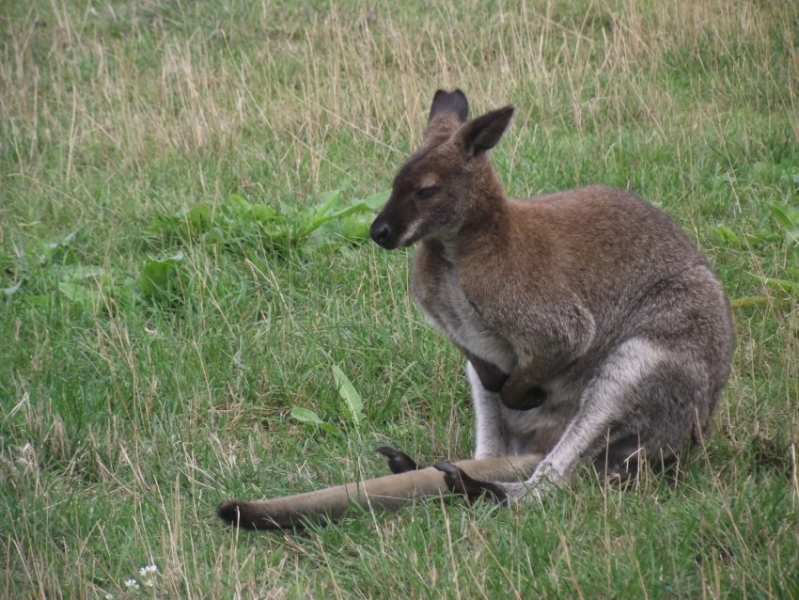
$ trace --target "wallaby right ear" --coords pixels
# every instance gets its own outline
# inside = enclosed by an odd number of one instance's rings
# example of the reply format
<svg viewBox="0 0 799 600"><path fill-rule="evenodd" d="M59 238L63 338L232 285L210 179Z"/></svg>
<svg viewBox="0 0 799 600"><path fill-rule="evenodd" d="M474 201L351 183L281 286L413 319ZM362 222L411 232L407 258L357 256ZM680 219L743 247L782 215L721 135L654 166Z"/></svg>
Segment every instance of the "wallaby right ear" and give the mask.
<svg viewBox="0 0 799 600"><path fill-rule="evenodd" d="M435 92L423 138L428 141L435 140L442 141L450 136L461 124L465 123L468 117L469 106L465 95L459 88L451 92L440 89Z"/></svg>
<svg viewBox="0 0 799 600"><path fill-rule="evenodd" d="M451 113L455 115L461 123L467 121L469 108L467 99L465 95L459 88L451 92L440 89L435 92L428 119L428 124L432 121L434 117L442 113Z"/></svg>
<svg viewBox="0 0 799 600"><path fill-rule="evenodd" d="M465 148L471 156L476 156L489 150L498 143L509 124L515 108L510 105L499 109L492 111L465 124L458 133Z"/></svg>

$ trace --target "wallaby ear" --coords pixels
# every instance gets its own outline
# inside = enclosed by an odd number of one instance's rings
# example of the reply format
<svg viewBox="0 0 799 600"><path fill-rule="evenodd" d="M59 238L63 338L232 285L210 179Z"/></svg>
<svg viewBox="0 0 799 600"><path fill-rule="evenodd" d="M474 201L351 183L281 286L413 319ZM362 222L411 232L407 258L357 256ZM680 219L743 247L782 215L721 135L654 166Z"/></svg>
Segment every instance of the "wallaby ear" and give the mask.
<svg viewBox="0 0 799 600"><path fill-rule="evenodd" d="M459 89L449 92L439 89L435 94L431 106L427 124L423 136L428 143L445 140L467 120L469 108L465 94Z"/></svg>
<svg viewBox="0 0 799 600"><path fill-rule="evenodd" d="M442 113L451 113L455 115L461 123L467 121L469 108L467 99L464 93L458 88L451 92L440 89L435 92L428 119L428 124L432 121L434 117Z"/></svg>
<svg viewBox="0 0 799 600"><path fill-rule="evenodd" d="M476 156L489 150L498 143L509 124L515 108L510 105L500 109L494 110L463 125L459 133L462 142L468 153L472 156Z"/></svg>

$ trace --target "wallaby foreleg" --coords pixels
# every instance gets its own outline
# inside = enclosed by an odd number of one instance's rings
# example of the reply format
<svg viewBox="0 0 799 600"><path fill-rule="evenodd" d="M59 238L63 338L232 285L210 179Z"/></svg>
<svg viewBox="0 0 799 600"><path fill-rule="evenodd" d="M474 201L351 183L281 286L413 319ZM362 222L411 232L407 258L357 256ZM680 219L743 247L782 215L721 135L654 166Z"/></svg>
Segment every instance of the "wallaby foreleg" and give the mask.
<svg viewBox="0 0 799 600"><path fill-rule="evenodd" d="M485 388L477 371L473 364L469 361L466 366L467 374L471 388L473 405L475 412L475 449L474 458L500 457L508 454L507 436L504 430L504 423L501 414L499 393L489 391Z"/></svg>
<svg viewBox="0 0 799 600"><path fill-rule="evenodd" d="M381 454L386 457L389 468L393 474L399 474L422 469L417 463L406 454L396 449L389 446L382 446L376 449Z"/></svg>

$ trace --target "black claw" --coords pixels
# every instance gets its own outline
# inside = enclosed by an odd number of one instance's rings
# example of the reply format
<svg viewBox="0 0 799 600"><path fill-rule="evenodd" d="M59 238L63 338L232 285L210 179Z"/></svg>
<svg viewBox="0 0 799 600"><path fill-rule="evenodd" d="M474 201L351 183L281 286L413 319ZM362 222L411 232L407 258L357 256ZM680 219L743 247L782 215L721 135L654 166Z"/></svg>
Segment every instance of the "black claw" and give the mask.
<svg viewBox="0 0 799 600"><path fill-rule="evenodd" d="M399 474L420 469L416 462L404 453L391 447L385 446L381 446L376 450L388 459L388 466L392 473Z"/></svg>
<svg viewBox="0 0 799 600"><path fill-rule="evenodd" d="M500 487L492 483L479 481L472 478L461 469L449 462L445 461L434 463L433 467L444 473L445 482L451 493L465 497L470 505L478 500L485 499L503 505L507 505L507 495Z"/></svg>

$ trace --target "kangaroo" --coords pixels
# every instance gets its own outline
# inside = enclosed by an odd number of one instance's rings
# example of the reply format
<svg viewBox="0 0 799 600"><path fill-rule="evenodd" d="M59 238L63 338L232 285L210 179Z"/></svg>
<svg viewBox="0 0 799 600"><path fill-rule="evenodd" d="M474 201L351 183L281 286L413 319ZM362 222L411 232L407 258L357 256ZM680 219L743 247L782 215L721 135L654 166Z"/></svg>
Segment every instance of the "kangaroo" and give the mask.
<svg viewBox="0 0 799 600"><path fill-rule="evenodd" d="M245 528L293 527L303 518L339 517L349 504L396 506L411 497L452 492L473 500L482 497L505 503L541 498L549 488L566 484L580 464L592 462L603 476L627 482L636 476L643 459L658 467L672 462L691 441L699 441L709 433L710 419L730 372L734 337L729 301L700 251L667 215L627 190L592 186L520 200L507 198L487 154L501 140L515 109L509 105L468 121L469 103L462 91L436 91L420 148L405 162L394 179L391 196L370 228L371 239L387 250L417 245L412 270L412 293L430 323L464 354L476 419L474 460L420 469L405 453L382 447L394 475L319 492L264 502L231 502L220 506L220 517Z"/></svg>

